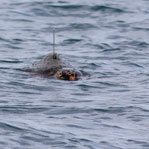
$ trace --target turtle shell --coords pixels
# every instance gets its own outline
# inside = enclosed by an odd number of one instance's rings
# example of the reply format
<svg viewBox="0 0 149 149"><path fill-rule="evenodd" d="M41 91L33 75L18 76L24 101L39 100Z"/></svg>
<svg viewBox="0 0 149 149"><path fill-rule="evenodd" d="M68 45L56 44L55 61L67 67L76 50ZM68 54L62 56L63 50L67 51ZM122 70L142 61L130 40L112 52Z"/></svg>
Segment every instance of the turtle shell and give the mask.
<svg viewBox="0 0 149 149"><path fill-rule="evenodd" d="M61 59L59 55L55 54L53 57L53 54L49 54L38 62L34 63L32 66L32 72L35 72L43 74L49 76L55 75L57 72L64 68L69 68L74 69L70 64L65 62Z"/></svg>

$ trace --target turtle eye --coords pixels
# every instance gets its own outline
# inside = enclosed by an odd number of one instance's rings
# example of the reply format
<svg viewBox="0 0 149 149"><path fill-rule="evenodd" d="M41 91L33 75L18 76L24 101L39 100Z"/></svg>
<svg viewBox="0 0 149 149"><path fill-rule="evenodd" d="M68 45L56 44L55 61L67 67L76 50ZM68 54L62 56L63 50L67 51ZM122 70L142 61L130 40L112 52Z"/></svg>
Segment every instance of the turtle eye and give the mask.
<svg viewBox="0 0 149 149"><path fill-rule="evenodd" d="M60 71L57 75L57 78L61 79L62 77L62 73Z"/></svg>
<svg viewBox="0 0 149 149"><path fill-rule="evenodd" d="M58 74L59 77L63 75L62 74L60 71Z"/></svg>

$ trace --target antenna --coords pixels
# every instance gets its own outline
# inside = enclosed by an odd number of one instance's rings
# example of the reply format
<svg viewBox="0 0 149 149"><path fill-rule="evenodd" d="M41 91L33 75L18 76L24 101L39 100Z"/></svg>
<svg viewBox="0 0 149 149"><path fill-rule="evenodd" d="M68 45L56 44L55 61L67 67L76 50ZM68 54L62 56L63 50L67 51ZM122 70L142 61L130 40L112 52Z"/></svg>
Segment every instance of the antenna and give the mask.
<svg viewBox="0 0 149 149"><path fill-rule="evenodd" d="M55 46L55 28L53 28L53 59L56 59Z"/></svg>

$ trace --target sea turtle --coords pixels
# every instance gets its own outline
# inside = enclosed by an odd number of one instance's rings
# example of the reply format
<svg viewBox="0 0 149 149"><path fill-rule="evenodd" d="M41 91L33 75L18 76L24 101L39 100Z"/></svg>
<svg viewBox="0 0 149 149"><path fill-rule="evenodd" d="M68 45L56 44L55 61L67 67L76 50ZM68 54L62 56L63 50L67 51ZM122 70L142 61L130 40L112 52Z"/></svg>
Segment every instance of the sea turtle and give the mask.
<svg viewBox="0 0 149 149"><path fill-rule="evenodd" d="M45 57L38 62L33 64L31 69L28 71L35 73L37 73L43 76L50 77L54 77L58 79L65 80L70 80L72 81L79 80L82 75L82 72L77 70L71 65L70 64L63 61L59 55L55 53L55 31L53 31L53 53L50 54Z"/></svg>
<svg viewBox="0 0 149 149"><path fill-rule="evenodd" d="M63 61L59 55L55 53L53 54L54 53L50 54L45 57L38 62L37 62L33 64L31 70L30 68L30 72L38 73L39 74L46 77L54 77L58 79L64 80L68 80L72 81L79 80L82 75L82 72L78 70L76 70L73 66L68 63Z"/></svg>

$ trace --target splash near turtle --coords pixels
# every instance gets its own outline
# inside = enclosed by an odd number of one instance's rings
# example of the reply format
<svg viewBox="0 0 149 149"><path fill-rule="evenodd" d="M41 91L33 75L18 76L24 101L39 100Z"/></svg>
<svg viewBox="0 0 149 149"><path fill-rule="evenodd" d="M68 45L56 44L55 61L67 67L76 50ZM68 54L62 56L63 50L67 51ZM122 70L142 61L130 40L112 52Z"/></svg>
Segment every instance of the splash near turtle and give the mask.
<svg viewBox="0 0 149 149"><path fill-rule="evenodd" d="M53 53L50 54L45 57L38 62L34 63L32 66L31 72L33 72L41 75L45 77L54 77L58 79L63 80L75 81L80 79L82 75L82 73L74 68L72 65L62 60L62 59L55 51L55 31L53 31Z"/></svg>

